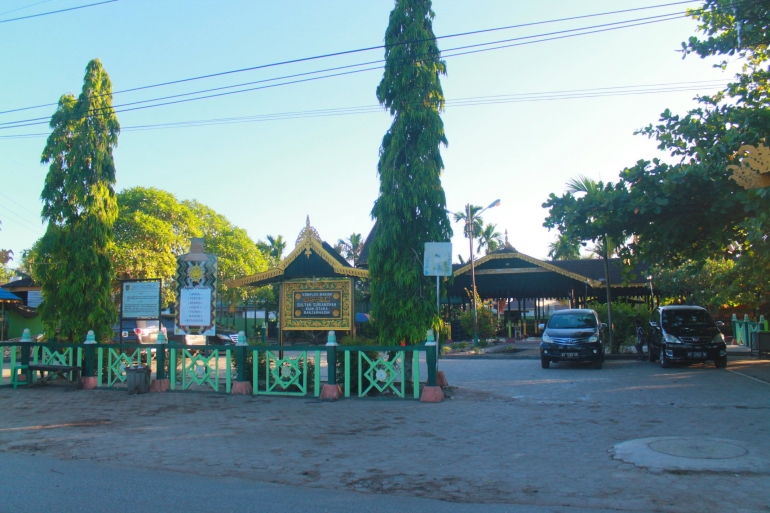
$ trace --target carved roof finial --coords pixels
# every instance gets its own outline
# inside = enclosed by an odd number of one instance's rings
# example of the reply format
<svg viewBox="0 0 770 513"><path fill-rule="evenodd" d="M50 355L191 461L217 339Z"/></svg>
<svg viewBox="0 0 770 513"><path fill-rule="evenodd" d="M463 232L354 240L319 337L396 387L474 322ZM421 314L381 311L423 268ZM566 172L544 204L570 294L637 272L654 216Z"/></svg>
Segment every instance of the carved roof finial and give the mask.
<svg viewBox="0 0 770 513"><path fill-rule="evenodd" d="M508 233L507 228L504 233L505 233L505 240L504 242L505 246L510 246L508 238Z"/></svg>
<svg viewBox="0 0 770 513"><path fill-rule="evenodd" d="M309 214L306 219L306 225L300 232L296 241L296 245L299 245L304 239L308 238L312 238L318 241L318 242L322 242L322 240L316 229L310 225Z"/></svg>

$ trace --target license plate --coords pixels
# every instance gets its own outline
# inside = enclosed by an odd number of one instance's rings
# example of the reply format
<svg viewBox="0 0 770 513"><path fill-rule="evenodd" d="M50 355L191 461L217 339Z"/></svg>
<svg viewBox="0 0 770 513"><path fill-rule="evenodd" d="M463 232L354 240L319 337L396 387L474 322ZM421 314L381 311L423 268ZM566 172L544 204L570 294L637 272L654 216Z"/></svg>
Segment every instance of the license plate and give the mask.
<svg viewBox="0 0 770 513"><path fill-rule="evenodd" d="M579 355L579 353L562 353L562 357L569 358L577 358Z"/></svg>
<svg viewBox="0 0 770 513"><path fill-rule="evenodd" d="M707 355L706 352L688 352L688 357L691 358L706 358Z"/></svg>

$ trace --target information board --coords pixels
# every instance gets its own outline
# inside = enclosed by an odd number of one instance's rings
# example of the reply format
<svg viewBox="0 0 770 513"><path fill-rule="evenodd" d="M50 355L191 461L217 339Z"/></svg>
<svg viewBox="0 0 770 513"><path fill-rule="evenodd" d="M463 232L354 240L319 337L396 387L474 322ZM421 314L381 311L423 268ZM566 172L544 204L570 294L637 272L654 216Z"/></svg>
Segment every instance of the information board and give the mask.
<svg viewBox="0 0 770 513"><path fill-rule="evenodd" d="M122 319L158 319L160 315L161 283L159 280L145 280L141 281L122 281L122 292L121 315Z"/></svg>
<svg viewBox="0 0 770 513"><path fill-rule="evenodd" d="M216 335L216 286L218 265L216 256L211 254L204 254L206 259L189 259L184 254L178 258L176 279L177 299L175 306L175 319L174 334L179 335Z"/></svg>
<svg viewBox="0 0 770 513"><path fill-rule="evenodd" d="M352 310L353 305L351 280L347 278L339 279L307 280L285 281L282 286L281 319L283 330L336 330L345 331L353 329Z"/></svg>

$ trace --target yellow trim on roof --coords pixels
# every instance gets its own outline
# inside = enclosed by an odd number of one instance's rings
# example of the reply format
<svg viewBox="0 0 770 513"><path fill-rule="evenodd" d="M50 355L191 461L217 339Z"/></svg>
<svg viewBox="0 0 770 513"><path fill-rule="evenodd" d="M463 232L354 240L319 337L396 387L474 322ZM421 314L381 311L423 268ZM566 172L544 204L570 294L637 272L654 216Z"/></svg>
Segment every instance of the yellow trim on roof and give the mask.
<svg viewBox="0 0 770 513"><path fill-rule="evenodd" d="M513 253L495 253L487 255L475 261L474 266L476 267L490 260L505 259L512 259L517 258L528 262L552 272L566 276L584 283L588 283L592 287L599 287L603 286L601 282L560 268L548 263L521 253L517 252ZM470 263L453 272L455 277L469 272L471 268Z"/></svg>

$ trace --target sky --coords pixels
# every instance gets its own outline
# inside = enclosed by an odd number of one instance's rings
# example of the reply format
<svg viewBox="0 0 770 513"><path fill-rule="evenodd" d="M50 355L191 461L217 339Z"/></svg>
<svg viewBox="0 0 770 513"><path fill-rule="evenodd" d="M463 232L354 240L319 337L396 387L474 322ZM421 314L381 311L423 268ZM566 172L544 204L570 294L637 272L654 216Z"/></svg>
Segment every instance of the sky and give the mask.
<svg viewBox="0 0 770 513"><path fill-rule="evenodd" d="M449 145L441 150L445 166L442 176L449 211L459 211L468 203L485 206L500 198L501 204L483 214L520 252L543 259L557 234L542 227L547 211L541 207L551 193L562 195L567 181L581 174L595 180L614 181L620 171L640 160L662 157L654 142L633 132L655 121L666 107L679 114L695 106L694 96L714 92L735 74L735 62L725 72L714 68L715 61L681 57L681 43L696 34L697 22L687 17L586 35L532 43L539 38L511 40L508 48L451 57L452 48L537 35L554 38L571 33L543 34L674 13L701 5L693 3L439 39L438 44L446 59L448 74L440 79L448 104L442 116ZM284 83L331 74L311 75L216 91L263 87L247 92L117 113L122 129L116 153L117 191L138 186L166 189L180 199L195 199L222 214L256 240L281 234L291 250L307 216L323 238L331 244L354 233L368 234L373 224L370 213L379 189L377 166L380 141L392 122L389 114L378 106L375 93L383 71L373 70L289 84ZM382 45L393 0L262 1L258 0L125 0L49 15L5 22L10 19L90 4L100 0L0 0L0 111L54 103L63 93L79 93L87 62L100 58L116 91L313 56ZM43 117L42 124L0 129L0 248L13 250L17 258L44 233L39 198L48 168L40 163L53 105L0 115L0 123ZM434 33L439 36L664 4L666 0L434 0ZM115 94L116 105L380 60L385 52L379 49ZM456 223L452 253L468 258L469 247ZM200 126L156 126L204 120ZM176 101L214 92L163 100Z"/></svg>

